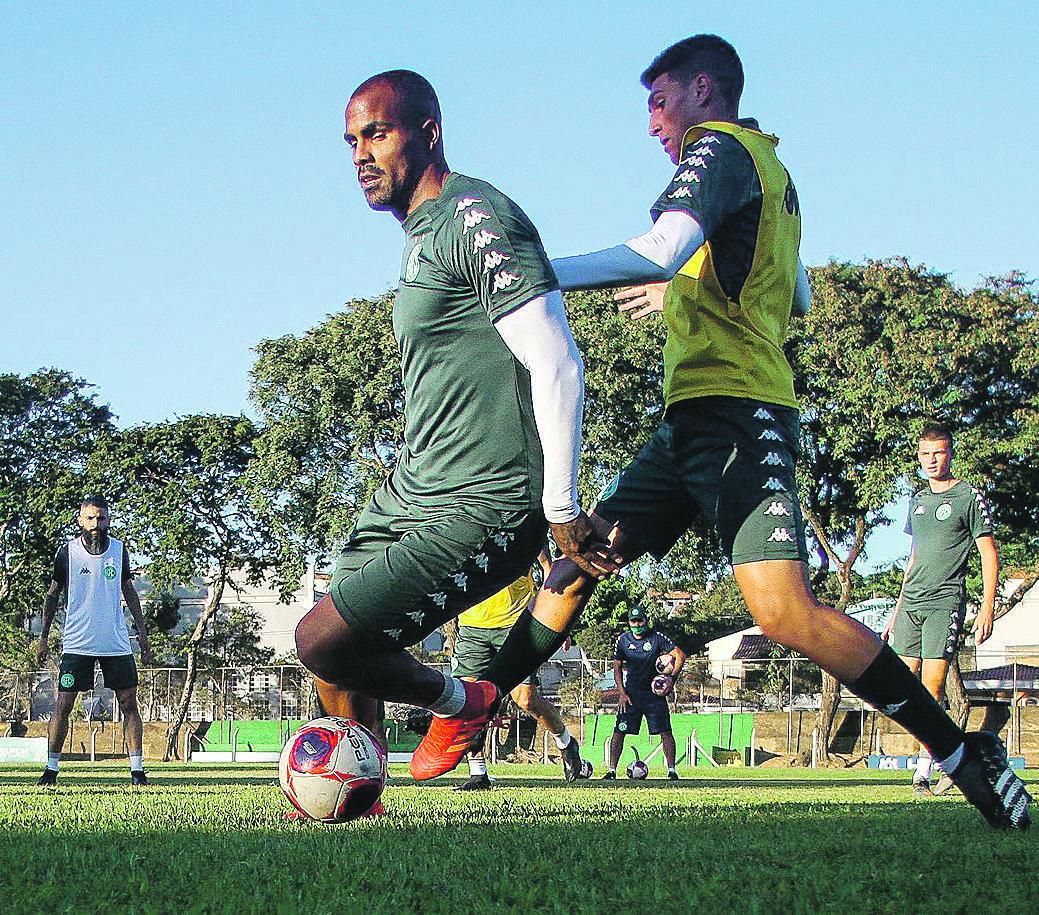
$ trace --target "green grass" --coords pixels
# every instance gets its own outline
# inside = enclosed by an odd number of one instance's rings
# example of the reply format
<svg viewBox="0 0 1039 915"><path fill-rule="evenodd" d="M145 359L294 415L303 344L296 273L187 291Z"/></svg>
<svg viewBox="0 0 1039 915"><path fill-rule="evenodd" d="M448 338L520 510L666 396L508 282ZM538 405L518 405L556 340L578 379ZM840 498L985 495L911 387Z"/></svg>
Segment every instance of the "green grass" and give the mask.
<svg viewBox="0 0 1039 915"><path fill-rule="evenodd" d="M495 791L465 795L448 790L459 778L419 786L400 776L385 791L386 817L333 827L283 821L286 808L272 767L153 766L151 789L130 789L124 766L64 764L57 790L35 789L38 768L0 767L0 903L5 912L118 911L167 912L527 912L689 912L914 911L1039 912L1039 846L1035 834L993 832L959 796L919 800L910 795L905 774L862 770L690 770L677 786L660 781L564 786L554 767L498 765Z"/></svg>

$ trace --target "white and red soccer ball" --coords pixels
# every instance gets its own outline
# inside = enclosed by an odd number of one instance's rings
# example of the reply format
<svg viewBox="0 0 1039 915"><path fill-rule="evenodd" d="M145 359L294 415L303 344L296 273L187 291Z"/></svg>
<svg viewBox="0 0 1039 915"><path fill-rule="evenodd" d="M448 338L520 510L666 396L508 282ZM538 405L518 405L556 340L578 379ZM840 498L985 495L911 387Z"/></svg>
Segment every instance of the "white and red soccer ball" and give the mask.
<svg viewBox="0 0 1039 915"><path fill-rule="evenodd" d="M279 776L282 789L295 808L310 818L327 823L345 822L366 815L378 801L385 785L387 770L387 756L381 745L370 731L351 718L323 717L312 721L300 728L287 742L282 752L279 765Z"/></svg>
<svg viewBox="0 0 1039 915"><path fill-rule="evenodd" d="M676 660L674 654L663 654L657 657L655 664L656 669L659 674L670 676L674 674L676 666Z"/></svg>
<svg viewBox="0 0 1039 915"><path fill-rule="evenodd" d="M628 765L626 772L628 778L632 780L645 780L649 772L649 767L643 760L637 759Z"/></svg>
<svg viewBox="0 0 1039 915"><path fill-rule="evenodd" d="M660 674L654 678L651 684L651 689L654 694L658 696L664 696L668 694L672 687L674 682L672 677L664 674Z"/></svg>

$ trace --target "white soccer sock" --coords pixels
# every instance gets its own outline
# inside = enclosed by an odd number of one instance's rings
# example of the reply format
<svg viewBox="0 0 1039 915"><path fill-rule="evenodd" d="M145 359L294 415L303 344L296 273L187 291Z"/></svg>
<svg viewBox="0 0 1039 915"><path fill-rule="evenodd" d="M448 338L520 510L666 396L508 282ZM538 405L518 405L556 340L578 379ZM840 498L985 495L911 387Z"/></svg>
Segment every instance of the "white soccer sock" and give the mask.
<svg viewBox="0 0 1039 915"><path fill-rule="evenodd" d="M946 774L951 776L955 771L962 761L965 750L965 746L962 742L957 749L948 757L938 762L941 768Z"/></svg>
<svg viewBox="0 0 1039 915"><path fill-rule="evenodd" d="M134 754L129 754L130 768L131 772L136 772L143 771L143 753L139 754Z"/></svg>
<svg viewBox="0 0 1039 915"><path fill-rule="evenodd" d="M553 735L557 748L562 749L569 745L570 741L572 740L572 736L565 725L560 733Z"/></svg>
<svg viewBox="0 0 1039 915"><path fill-rule="evenodd" d="M466 695L464 686L461 680L448 676L444 676L445 683L444 690L439 698L433 703L428 706L429 710L438 717L450 717L459 713L465 704Z"/></svg>
<svg viewBox="0 0 1039 915"><path fill-rule="evenodd" d="M56 753L48 752L48 759L46 767L54 771L58 771L61 754L60 752Z"/></svg>
<svg viewBox="0 0 1039 915"><path fill-rule="evenodd" d="M487 764L485 758L471 758L468 761L470 776L483 776L487 775Z"/></svg>

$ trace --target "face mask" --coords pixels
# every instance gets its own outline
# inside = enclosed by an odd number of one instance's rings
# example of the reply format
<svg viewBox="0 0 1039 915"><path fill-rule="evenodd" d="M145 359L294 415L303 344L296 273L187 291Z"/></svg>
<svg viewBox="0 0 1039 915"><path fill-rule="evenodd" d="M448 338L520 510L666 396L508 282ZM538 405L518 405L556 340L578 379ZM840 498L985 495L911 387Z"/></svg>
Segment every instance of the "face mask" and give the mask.
<svg viewBox="0 0 1039 915"><path fill-rule="evenodd" d="M644 623L636 625L634 624L629 624L630 631L635 635L642 635L647 631L647 627Z"/></svg>

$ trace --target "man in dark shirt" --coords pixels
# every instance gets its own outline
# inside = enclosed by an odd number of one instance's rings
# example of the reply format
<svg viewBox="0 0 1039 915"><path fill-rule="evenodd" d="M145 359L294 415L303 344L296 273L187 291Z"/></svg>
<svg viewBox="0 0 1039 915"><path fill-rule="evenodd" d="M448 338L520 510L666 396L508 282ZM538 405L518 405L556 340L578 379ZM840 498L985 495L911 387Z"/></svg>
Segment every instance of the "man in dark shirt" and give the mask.
<svg viewBox="0 0 1039 915"><path fill-rule="evenodd" d="M652 683L657 674L656 661L661 655L670 654L673 658L674 676L676 680L684 664L685 655L668 636L649 627L646 612L643 608L635 608L628 615L629 631L621 635L616 645L614 663L614 675L619 694L617 724L610 743L609 764L603 779L615 779L617 766L627 733L638 734L645 716L650 735L660 735L669 779L677 780L675 742L671 726L670 715L665 695L657 695L652 690ZM673 681L667 695L673 690ZM625 674L622 681L622 667Z"/></svg>

